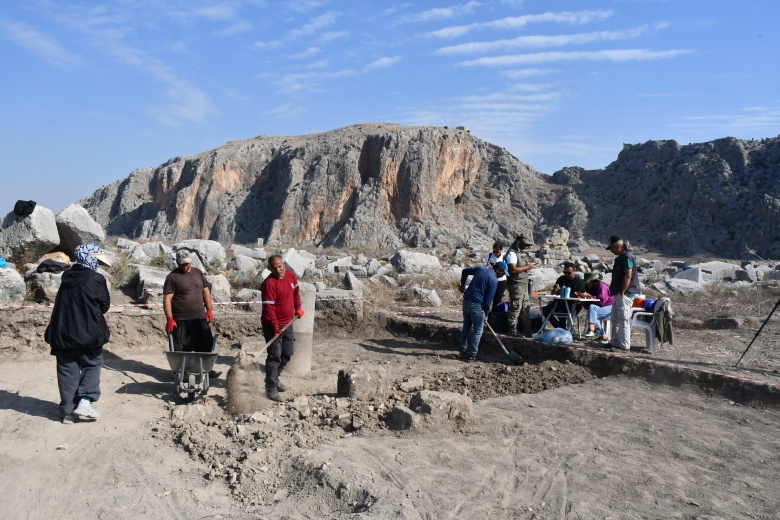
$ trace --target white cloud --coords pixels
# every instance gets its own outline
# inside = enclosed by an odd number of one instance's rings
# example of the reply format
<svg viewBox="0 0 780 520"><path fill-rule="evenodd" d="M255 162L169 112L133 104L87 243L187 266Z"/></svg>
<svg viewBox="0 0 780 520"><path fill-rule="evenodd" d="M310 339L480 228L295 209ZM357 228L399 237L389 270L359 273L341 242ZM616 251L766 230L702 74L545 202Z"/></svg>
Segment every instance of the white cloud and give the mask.
<svg viewBox="0 0 780 520"><path fill-rule="evenodd" d="M714 114L683 117L676 123L669 125L673 128L680 128L699 131L708 134L717 133L726 134L734 132L751 133L758 135L777 134L780 128L780 107L745 107L742 113L728 114Z"/></svg>
<svg viewBox="0 0 780 520"><path fill-rule="evenodd" d="M477 66L500 67L571 61L611 61L616 62L653 60L674 58L694 52L692 49L679 49L664 51L653 51L645 49L619 49L615 50L556 52L547 52L479 58L474 60L459 62L459 66Z"/></svg>
<svg viewBox="0 0 780 520"><path fill-rule="evenodd" d="M318 38L316 42L322 44L326 43L347 37L349 35L349 31L343 30L341 31L331 31L323 32Z"/></svg>
<svg viewBox="0 0 780 520"><path fill-rule="evenodd" d="M162 123L171 126L179 126L184 123L191 122L202 122L206 116L214 112L214 108L208 96L205 92L186 81L171 76L167 81L168 85L167 93L171 103L155 106L149 109L150 114L156 118Z"/></svg>
<svg viewBox="0 0 780 520"><path fill-rule="evenodd" d="M317 47L309 47L309 48L299 53L289 56L290 58L295 59L299 59L311 57L321 53L321 49Z"/></svg>
<svg viewBox="0 0 780 520"><path fill-rule="evenodd" d="M335 14L331 13L327 13L313 19L308 23L297 29L290 31L289 36L292 38L300 38L315 35L319 30L334 24L336 20Z"/></svg>
<svg viewBox="0 0 780 520"><path fill-rule="evenodd" d="M401 61L401 57L397 56L391 57L383 57L376 60L370 63L366 66L366 70L374 70L388 67L400 61Z"/></svg>
<svg viewBox="0 0 780 520"><path fill-rule="evenodd" d="M428 37L443 38L452 38L466 34L474 30L487 29L520 29L531 23L542 23L547 22L574 25L580 25L603 20L611 16L613 11L598 10L600 11L558 12L550 12L539 14L509 17L489 22L485 22L445 28L427 33Z"/></svg>
<svg viewBox="0 0 780 520"><path fill-rule="evenodd" d="M85 63L78 55L71 52L66 49L53 39L26 25L21 23L11 22L3 22L0 26L8 39L21 47L26 49L51 64L58 67L66 69L80 68Z"/></svg>
<svg viewBox="0 0 780 520"><path fill-rule="evenodd" d="M273 41L261 42L259 41L252 44L252 48L260 50L273 49L283 47L283 43L279 41Z"/></svg>
<svg viewBox="0 0 780 520"><path fill-rule="evenodd" d="M216 32L220 36L226 37L243 32L246 32L252 30L253 26L247 22L239 20Z"/></svg>
<svg viewBox="0 0 780 520"><path fill-rule="evenodd" d="M481 5L478 1L470 1L462 5L457 5L449 7L429 9L420 13L404 17L403 21L416 22L424 22L445 20L474 13L475 8Z"/></svg>
<svg viewBox="0 0 780 520"><path fill-rule="evenodd" d="M235 8L231 5L222 3L224 4L217 4L209 5L194 9L191 13L195 16L212 21L219 21L232 20L236 15Z"/></svg>
<svg viewBox="0 0 780 520"><path fill-rule="evenodd" d="M500 72L500 75L512 79L522 79L539 76L543 76L558 72L554 69L527 68L525 69L521 69L505 70Z"/></svg>
<svg viewBox="0 0 780 520"><path fill-rule="evenodd" d="M504 52L516 49L531 48L561 47L571 45L581 45L595 42L614 41L635 38L643 34L648 29L647 25L624 31L602 31L563 35L535 35L523 36L511 39L505 39L487 42L472 42L443 47L435 51L435 54L449 55L462 54L483 54L493 52Z"/></svg>
<svg viewBox="0 0 780 520"><path fill-rule="evenodd" d="M287 74L274 81L279 91L279 92L287 94L306 91L311 92L318 91L318 85L325 80L342 78L352 76L357 73L349 68L337 71L329 72L319 72L293 73Z"/></svg>

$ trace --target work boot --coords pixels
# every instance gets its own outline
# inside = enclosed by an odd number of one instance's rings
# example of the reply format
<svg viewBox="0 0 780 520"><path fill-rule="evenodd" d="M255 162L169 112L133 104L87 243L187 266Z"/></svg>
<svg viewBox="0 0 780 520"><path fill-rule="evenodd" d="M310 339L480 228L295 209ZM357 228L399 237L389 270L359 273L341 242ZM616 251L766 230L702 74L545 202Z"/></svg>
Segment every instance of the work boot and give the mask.
<svg viewBox="0 0 780 520"><path fill-rule="evenodd" d="M277 389L278 388L268 388L266 389L267 393L267 397L271 400L276 402L280 402L280 403L284 401L281 395Z"/></svg>
<svg viewBox="0 0 780 520"><path fill-rule="evenodd" d="M80 417L84 417L89 418L98 419L101 415L93 406L89 399L81 399L73 414Z"/></svg>
<svg viewBox="0 0 780 520"><path fill-rule="evenodd" d="M276 387L276 388L278 391L279 392L285 392L287 389L286 385L285 385L280 381L278 381Z"/></svg>
<svg viewBox="0 0 780 520"><path fill-rule="evenodd" d="M219 378L222 372L220 371L213 370L209 371L209 377L210 379L214 379Z"/></svg>

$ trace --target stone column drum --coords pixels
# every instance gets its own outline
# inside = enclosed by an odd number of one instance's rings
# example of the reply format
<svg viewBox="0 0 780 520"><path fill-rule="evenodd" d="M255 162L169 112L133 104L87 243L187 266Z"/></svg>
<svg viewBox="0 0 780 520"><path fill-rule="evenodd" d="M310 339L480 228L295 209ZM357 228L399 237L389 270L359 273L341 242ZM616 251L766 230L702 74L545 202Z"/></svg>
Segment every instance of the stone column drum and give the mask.
<svg viewBox="0 0 780 520"><path fill-rule="evenodd" d="M313 338L313 331L315 312L315 308L316 290L314 284L299 282L299 292L301 300L301 304L304 314L303 319L296 319L294 326L294 335L295 339L294 354L289 362L283 370L293 376L301 376L306 374L311 371L312 362Z"/></svg>

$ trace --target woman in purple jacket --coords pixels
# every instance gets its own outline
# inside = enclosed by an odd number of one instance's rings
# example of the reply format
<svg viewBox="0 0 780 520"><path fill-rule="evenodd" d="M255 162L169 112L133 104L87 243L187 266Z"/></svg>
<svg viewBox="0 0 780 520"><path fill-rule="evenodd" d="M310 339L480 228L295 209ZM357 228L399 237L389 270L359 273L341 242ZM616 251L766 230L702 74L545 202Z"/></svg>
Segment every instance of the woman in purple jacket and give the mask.
<svg viewBox="0 0 780 520"><path fill-rule="evenodd" d="M599 299L598 303L589 304L588 309L588 330L585 336L587 338L600 338L602 342L607 342L607 336L605 332L601 327L598 320L610 318L614 299L609 293L609 287L603 282L599 280L596 273L591 272L585 274L584 281L586 292L576 293L577 297Z"/></svg>

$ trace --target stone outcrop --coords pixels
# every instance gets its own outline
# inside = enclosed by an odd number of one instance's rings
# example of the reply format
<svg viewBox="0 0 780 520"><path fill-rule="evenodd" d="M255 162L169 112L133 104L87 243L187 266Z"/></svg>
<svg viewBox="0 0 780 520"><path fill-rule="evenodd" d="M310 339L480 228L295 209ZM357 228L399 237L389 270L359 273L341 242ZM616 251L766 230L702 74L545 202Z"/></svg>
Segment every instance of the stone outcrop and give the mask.
<svg viewBox="0 0 780 520"><path fill-rule="evenodd" d="M10 305L15 306L24 304L26 292L26 286L23 278L16 270L8 268L0 268L0 306L5 306Z"/></svg>
<svg viewBox="0 0 780 520"><path fill-rule="evenodd" d="M340 397L348 397L354 399L366 400L375 399L385 399L390 392L390 382L386 371L380 367L358 366L353 366L346 369L340 370L338 374L337 385L337 392Z"/></svg>
<svg viewBox="0 0 780 520"><path fill-rule="evenodd" d="M501 148L481 140L464 130L435 127L405 127L392 124L359 124L320 134L291 137L263 136L243 141L230 142L219 148L190 157L175 157L159 167L136 170L127 178L104 187L81 202L109 234L175 241L195 237L230 243L254 243L258 240L304 245L378 247L458 245L473 238L486 248L497 237L529 232L540 218L534 193L545 185L540 175Z"/></svg>
<svg viewBox="0 0 780 520"><path fill-rule="evenodd" d="M0 226L0 256L22 263L28 262L41 256L51 251L60 243L60 239L54 214L50 209L37 205L31 214L20 218L12 212L7 215Z"/></svg>
<svg viewBox="0 0 780 520"><path fill-rule="evenodd" d="M236 142L190 157L177 157L156 168L137 169L127 178L102 188L81 202L109 234L172 241L196 237L231 243L377 248L457 247L485 251L496 238L508 243L520 233L543 245L548 238L556 244L552 252L603 245L611 234L619 234L640 248L668 255L780 258L780 184L780 138L747 141L729 138L683 146L672 140L626 145L615 161L600 171L568 166L550 176L540 174L504 150L479 139L464 130L435 127L409 127L378 123L353 125L321 134L290 137L263 136ZM558 244L562 227L569 233L566 244ZM553 265L556 259L544 257L544 264Z"/></svg>
<svg viewBox="0 0 780 520"><path fill-rule="evenodd" d="M106 237L103 228L96 222L92 218L86 209L77 204L71 204L56 215L55 221L60 240L59 249L71 255L77 245L92 243L100 245Z"/></svg>
<svg viewBox="0 0 780 520"><path fill-rule="evenodd" d="M736 258L745 257L780 258L780 183L780 138L745 141L729 137L704 143L681 145L674 141L649 141L643 144L625 145L615 161L602 170L586 171L580 168L566 168L549 178L557 187L551 200L543 201L543 206L551 207L567 193L575 194L565 207L558 207L561 220L546 209L542 211L545 221L567 227L574 239L583 239L602 244L614 233L645 249L669 255L710 255ZM587 218L582 218L581 206L587 209Z"/></svg>

